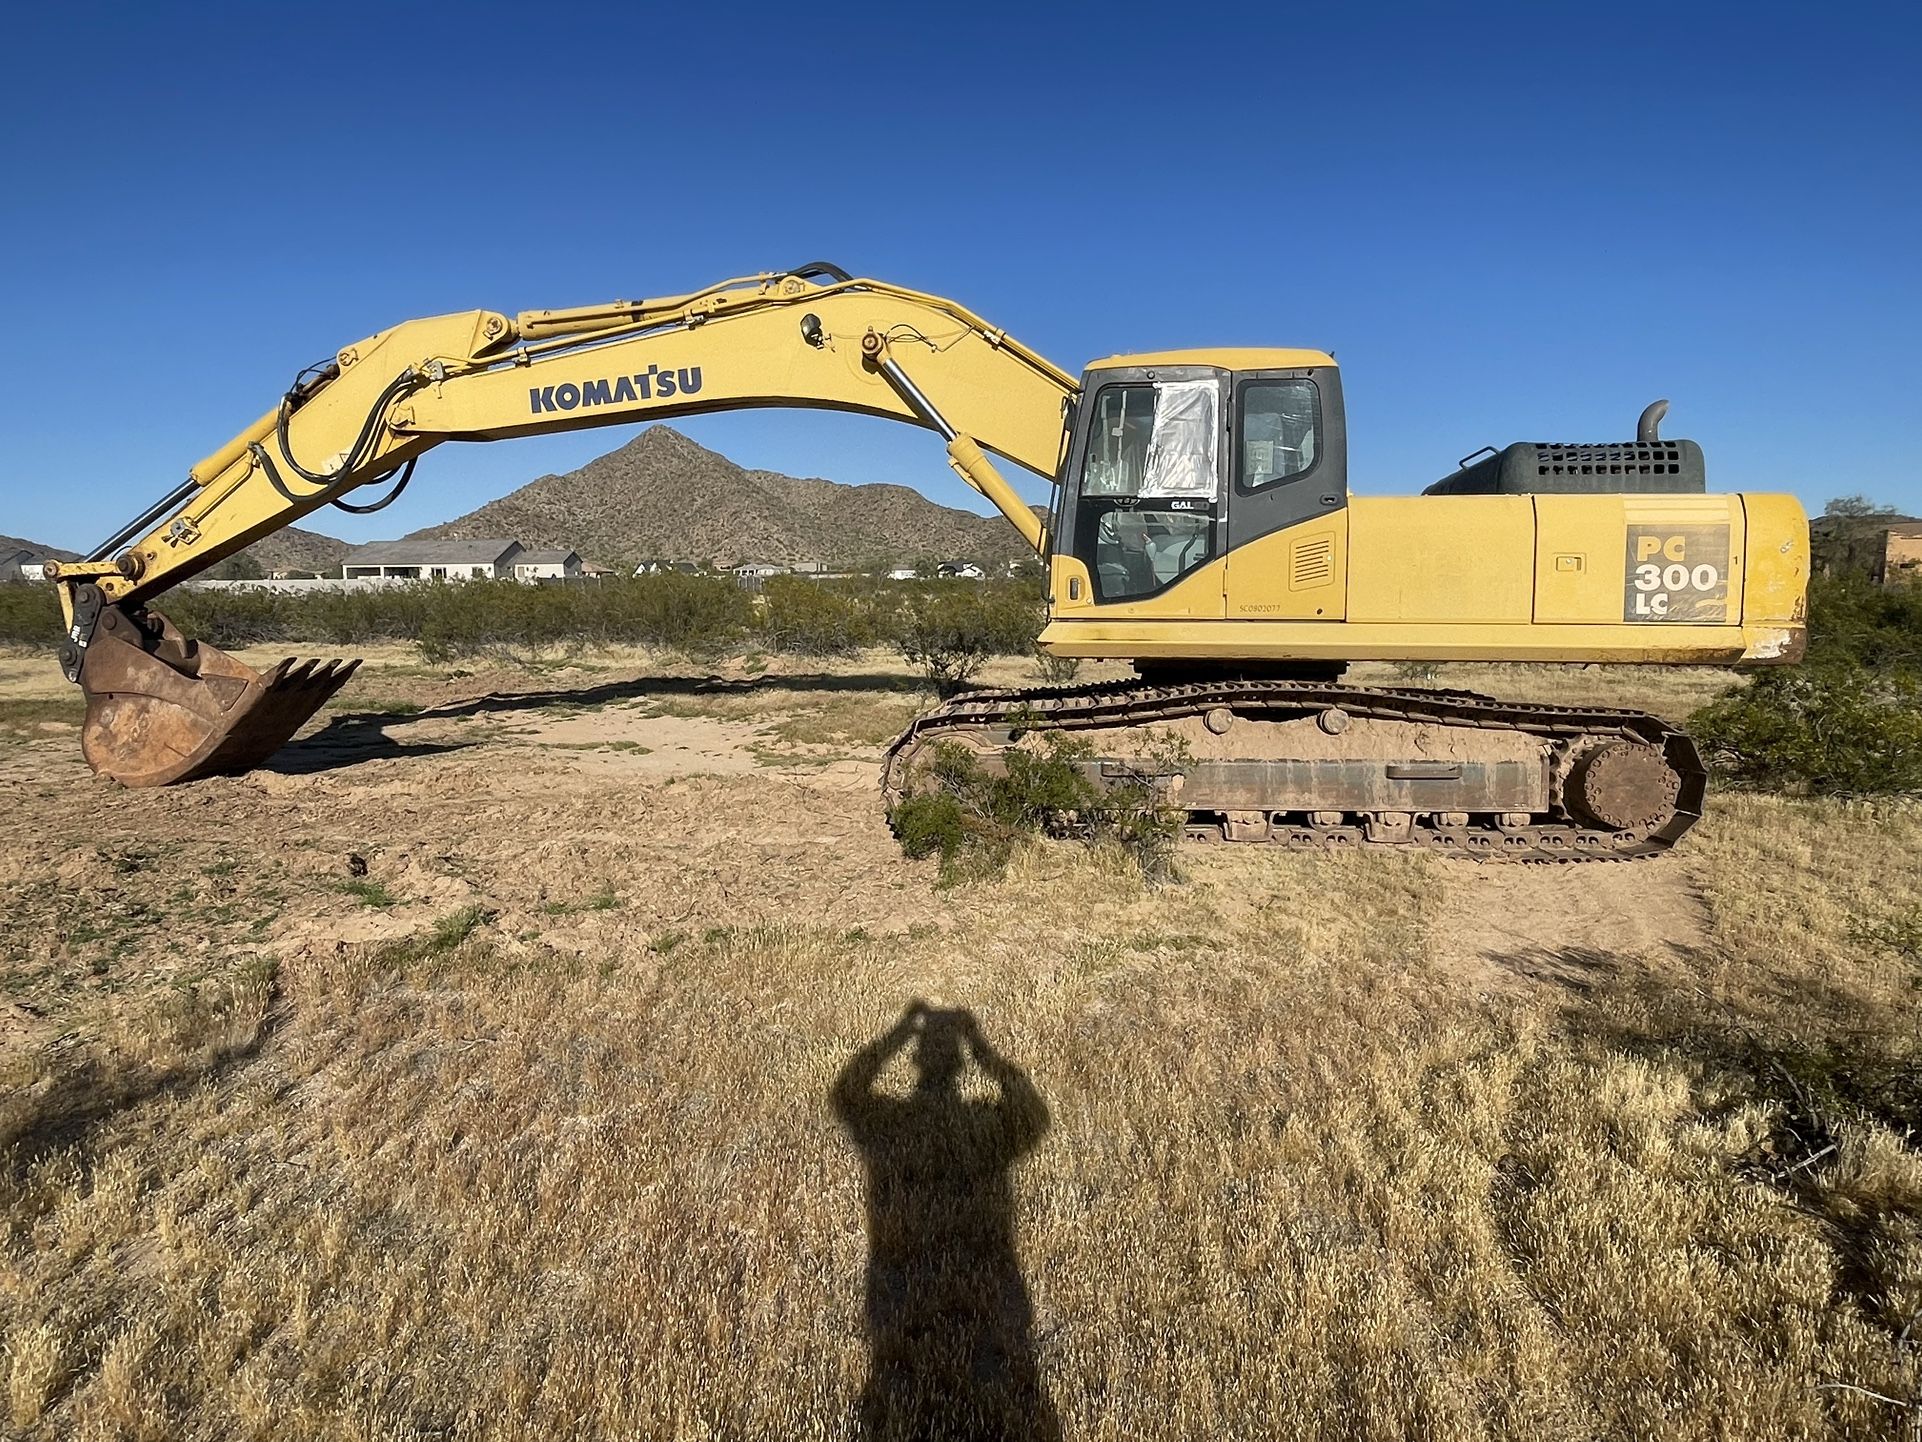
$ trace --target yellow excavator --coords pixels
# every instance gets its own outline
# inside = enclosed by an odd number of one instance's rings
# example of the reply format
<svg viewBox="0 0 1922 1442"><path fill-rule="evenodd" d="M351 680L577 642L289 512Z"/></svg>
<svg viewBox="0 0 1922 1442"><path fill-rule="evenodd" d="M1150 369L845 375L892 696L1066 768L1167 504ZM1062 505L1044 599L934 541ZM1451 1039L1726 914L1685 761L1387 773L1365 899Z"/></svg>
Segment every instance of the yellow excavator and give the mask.
<svg viewBox="0 0 1922 1442"><path fill-rule="evenodd" d="M178 632L150 603L170 587L327 504L364 515L398 496L423 452L445 441L484 441L754 406L819 406L908 422L940 434L954 469L1019 531L1045 562L1048 619L1037 644L1052 655L1132 661L1137 682L962 694L919 717L889 749L883 785L894 799L914 791L939 746L963 746L991 768L1047 731L1075 733L1087 777L1105 785L1153 785L1194 836L1310 848L1417 846L1489 859L1631 858L1668 849L1701 814L1706 772L1687 735L1640 711L1514 703L1461 692L1342 685L1347 661L1768 664L1797 660L1803 645L1809 531L1793 496L1707 493L1701 448L1659 435L1664 401L1644 411L1633 442L1487 447L1418 497L1350 497L1340 372L1329 354L1305 349L1197 349L1096 360L1079 380L957 303L816 264L664 298L511 315L481 310L410 321L357 342L300 375L276 406L192 468L186 481L79 561L48 567L65 611L61 665L88 699L82 746L94 770L130 786L162 785L261 765L352 675L356 663L284 662L266 676ZM1045 520L1007 483L991 453L1053 483Z"/></svg>

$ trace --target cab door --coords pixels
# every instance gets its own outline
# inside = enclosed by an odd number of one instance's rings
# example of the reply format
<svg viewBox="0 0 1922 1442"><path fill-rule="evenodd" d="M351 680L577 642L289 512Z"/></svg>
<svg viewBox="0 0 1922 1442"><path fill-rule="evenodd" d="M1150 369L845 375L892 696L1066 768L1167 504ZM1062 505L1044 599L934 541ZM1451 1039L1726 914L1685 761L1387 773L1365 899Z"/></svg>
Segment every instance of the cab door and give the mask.
<svg viewBox="0 0 1922 1442"><path fill-rule="evenodd" d="M1224 468L1228 373L1209 366L1099 369L1089 375L1080 406L1081 423L1070 457L1051 578L1054 616L1065 620L1080 617L1162 619L1220 618L1225 614L1222 579L1228 527Z"/></svg>
<svg viewBox="0 0 1922 1442"><path fill-rule="evenodd" d="M1229 456L1225 615L1234 620L1339 620L1345 618L1348 526L1344 416L1338 371L1329 366L1238 374L1235 380L1230 414L1233 442Z"/></svg>

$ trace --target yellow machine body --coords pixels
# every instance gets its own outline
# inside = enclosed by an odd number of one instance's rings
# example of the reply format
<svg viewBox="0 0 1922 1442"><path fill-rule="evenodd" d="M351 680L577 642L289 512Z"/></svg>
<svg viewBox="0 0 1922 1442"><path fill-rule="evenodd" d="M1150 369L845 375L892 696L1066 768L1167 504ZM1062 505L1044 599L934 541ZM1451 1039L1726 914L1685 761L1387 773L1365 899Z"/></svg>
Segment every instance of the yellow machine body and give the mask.
<svg viewBox="0 0 1922 1442"><path fill-rule="evenodd" d="M1133 603L1095 604L1085 562L1057 553L1050 562L1051 613L1039 644L1058 656L1158 660L1183 659L1596 662L1733 665L1788 662L1801 655L1809 559L1807 521L1796 498L1772 493L1711 496L1494 496L1355 498L1341 511L1238 547L1155 598ZM1686 565L1689 600L1702 562L1690 562L1690 549L1716 556L1717 580L1691 620L1668 620L1652 606L1674 598L1659 586L1637 590L1635 573L1655 557L1663 570Z"/></svg>
<svg viewBox="0 0 1922 1442"><path fill-rule="evenodd" d="M1800 505L1788 495L1708 494L1698 446L1660 440L1647 412L1634 443L1495 452L1417 497L1351 498L1339 369L1327 353L1308 349L1224 348L1109 356L1076 378L953 301L813 265L658 299L509 315L484 309L406 322L345 347L298 379L279 405L192 467L185 482L78 562L51 566L66 617L61 664L89 695L87 753L98 769L130 784L162 784L258 763L352 672L289 665L265 677L178 634L147 604L174 585L319 508L405 485L418 458L441 442L494 440L756 406L828 407L916 425L940 435L952 467L1017 529L1047 565L1048 621L1038 644L1059 656L1112 658L1250 683L1327 675L1352 660L1769 664L1794 660L1802 649L1809 538ZM1251 752L1209 779L1228 835L1341 836L1334 815L1367 812L1370 839L1418 834L1417 816L1445 843L1460 816L1506 817L1503 844L1533 856L1580 835L1609 854L1671 842L1687 824L1700 784L1690 745L1653 727L1607 739L1607 719L1571 717L1486 773L1449 782L1456 801L1408 811L1405 776L1367 777L1368 758ZM1369 725L1528 729L1530 718L1496 711L1475 719L1442 706L1427 721L1385 711ZM1279 727L1307 698L1222 691L1216 723L1237 705ZM1016 463L1053 486L1045 520L999 473L992 456ZM1288 789L1312 773L1312 795L1355 798L1346 813L1326 800L1289 822ZM1142 699L1141 717L1175 704L1160 695Z"/></svg>
<svg viewBox="0 0 1922 1442"><path fill-rule="evenodd" d="M1079 403L1084 418L1061 477L1049 564L1050 621L1039 643L1054 655L1159 662L1483 661L1768 664L1795 660L1802 651L1809 560L1807 518L1792 495L1605 490L1634 468L1631 444L1589 448L1618 474L1549 477L1540 493L1349 497L1338 371L1332 357L1315 350L1222 348L1110 357L1088 367ZM1091 569L1103 547L1075 513L1086 501L1103 436L1126 434L1107 395L1212 384L1222 413L1212 495L1158 503L1189 509L1158 516L1196 531L1204 514L1218 538L1197 543L1178 575L1106 594ZM1261 393L1286 397L1291 389L1302 397L1298 441L1317 450L1298 470L1249 481L1251 432L1262 420ZM1157 502L1136 496L1121 515L1153 529ZM1586 495L1545 489L1556 483L1597 488ZM1266 511L1242 526L1243 508ZM1642 450L1671 454L1657 439Z"/></svg>

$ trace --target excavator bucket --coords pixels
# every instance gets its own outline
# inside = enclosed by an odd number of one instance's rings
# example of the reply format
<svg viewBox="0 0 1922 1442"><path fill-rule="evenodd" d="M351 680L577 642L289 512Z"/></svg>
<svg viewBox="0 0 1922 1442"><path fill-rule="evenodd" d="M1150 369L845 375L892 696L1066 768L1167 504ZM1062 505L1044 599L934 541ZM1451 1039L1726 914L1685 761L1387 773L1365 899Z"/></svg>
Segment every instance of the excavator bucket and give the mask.
<svg viewBox="0 0 1922 1442"><path fill-rule="evenodd" d="M88 701L81 744L92 769L130 787L164 786L212 775L244 772L268 760L353 674L361 662L285 660L263 675L214 647L187 639L158 612L131 613L110 606L102 612L78 678Z"/></svg>

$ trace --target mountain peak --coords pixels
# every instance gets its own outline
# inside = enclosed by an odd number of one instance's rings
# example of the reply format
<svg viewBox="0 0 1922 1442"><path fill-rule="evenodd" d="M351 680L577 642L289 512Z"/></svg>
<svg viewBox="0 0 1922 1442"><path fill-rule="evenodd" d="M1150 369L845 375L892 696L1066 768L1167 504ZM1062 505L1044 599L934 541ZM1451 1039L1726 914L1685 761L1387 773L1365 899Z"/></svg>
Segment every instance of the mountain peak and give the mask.
<svg viewBox="0 0 1922 1442"><path fill-rule="evenodd" d="M647 427L609 455L631 454L636 455L648 455L660 453L684 453L696 452L706 455L716 454L701 446L683 433L664 423L657 423Z"/></svg>
<svg viewBox="0 0 1922 1442"><path fill-rule="evenodd" d="M1024 553L1024 543L1001 519L937 505L902 485L855 486L744 468L666 425L655 424L596 460L562 476L547 475L457 520L413 533L415 537L445 539L511 536L533 547L566 546L593 560L622 565L650 558L711 562L724 567L752 559L820 561L843 567L968 558L993 565Z"/></svg>

